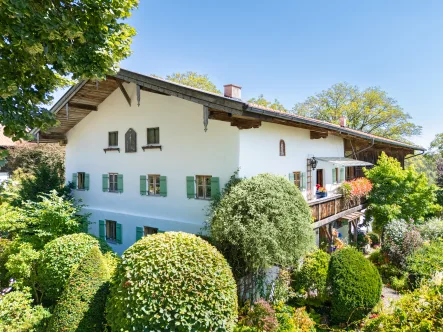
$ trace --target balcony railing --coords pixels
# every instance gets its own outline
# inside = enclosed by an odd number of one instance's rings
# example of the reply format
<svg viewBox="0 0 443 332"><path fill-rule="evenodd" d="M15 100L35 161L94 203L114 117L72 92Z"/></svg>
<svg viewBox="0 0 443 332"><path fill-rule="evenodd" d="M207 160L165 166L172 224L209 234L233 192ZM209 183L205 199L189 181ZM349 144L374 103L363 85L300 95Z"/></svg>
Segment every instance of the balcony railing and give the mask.
<svg viewBox="0 0 443 332"><path fill-rule="evenodd" d="M349 210L358 206L364 204L364 202L348 202L347 204L342 194L337 194L332 196L316 200L308 201L308 205L310 206L313 219L313 223L331 217L347 210Z"/></svg>

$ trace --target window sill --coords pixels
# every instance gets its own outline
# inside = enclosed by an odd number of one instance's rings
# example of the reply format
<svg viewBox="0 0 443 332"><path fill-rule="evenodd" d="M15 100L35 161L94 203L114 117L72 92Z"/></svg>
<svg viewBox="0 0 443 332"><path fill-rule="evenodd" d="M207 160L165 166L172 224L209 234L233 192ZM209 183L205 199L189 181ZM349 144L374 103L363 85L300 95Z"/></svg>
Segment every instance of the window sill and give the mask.
<svg viewBox="0 0 443 332"><path fill-rule="evenodd" d="M103 149L105 153L114 151L118 151L120 154L120 148L118 147L107 147L109 148L105 148Z"/></svg>
<svg viewBox="0 0 443 332"><path fill-rule="evenodd" d="M149 145L142 146L143 151L145 151L147 149L160 149L161 152L162 150L162 145L158 144L147 144Z"/></svg>
<svg viewBox="0 0 443 332"><path fill-rule="evenodd" d="M116 194L120 194L123 192L119 191L108 191L110 190L104 192Z"/></svg>
<svg viewBox="0 0 443 332"><path fill-rule="evenodd" d="M110 239L106 239L106 242L111 244L115 245L119 244L116 240Z"/></svg>

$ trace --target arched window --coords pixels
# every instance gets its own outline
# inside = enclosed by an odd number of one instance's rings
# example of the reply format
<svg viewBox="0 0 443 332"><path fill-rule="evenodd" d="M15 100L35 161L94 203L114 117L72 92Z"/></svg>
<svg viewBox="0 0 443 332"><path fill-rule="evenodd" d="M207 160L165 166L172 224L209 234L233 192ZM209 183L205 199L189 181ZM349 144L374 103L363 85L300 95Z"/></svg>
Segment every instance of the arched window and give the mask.
<svg viewBox="0 0 443 332"><path fill-rule="evenodd" d="M280 152L280 156L285 156L286 154L285 142L284 140L280 140L279 148Z"/></svg>
<svg viewBox="0 0 443 332"><path fill-rule="evenodd" d="M132 128L128 130L125 135L125 152L127 153L132 152L136 152L137 143L136 142L136 133Z"/></svg>

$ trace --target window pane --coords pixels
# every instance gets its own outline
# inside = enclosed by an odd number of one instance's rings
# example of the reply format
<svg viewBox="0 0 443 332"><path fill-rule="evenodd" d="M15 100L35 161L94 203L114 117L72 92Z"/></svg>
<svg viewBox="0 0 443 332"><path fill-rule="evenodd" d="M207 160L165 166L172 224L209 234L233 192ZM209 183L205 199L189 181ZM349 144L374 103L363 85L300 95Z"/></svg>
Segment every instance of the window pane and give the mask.
<svg viewBox="0 0 443 332"><path fill-rule="evenodd" d="M145 237L147 235L157 234L158 233L158 229L156 228L145 226L144 229L144 233Z"/></svg>
<svg viewBox="0 0 443 332"><path fill-rule="evenodd" d="M148 128L147 131L147 136L148 144L159 144L159 128Z"/></svg>
<svg viewBox="0 0 443 332"><path fill-rule="evenodd" d="M107 220L106 223L106 238L109 240L115 240L116 238L116 222L114 221Z"/></svg>
<svg viewBox="0 0 443 332"><path fill-rule="evenodd" d="M197 176L196 180L197 178L197 185L203 185L204 177L200 176Z"/></svg>
<svg viewBox="0 0 443 332"><path fill-rule="evenodd" d="M118 132L109 132L109 146L118 146Z"/></svg>
<svg viewBox="0 0 443 332"><path fill-rule="evenodd" d="M159 128L157 128L153 131L155 132L155 137L154 139L156 144L159 144Z"/></svg>
<svg viewBox="0 0 443 332"><path fill-rule="evenodd" d="M205 198L204 195L204 187L202 186L197 186L197 197L200 198Z"/></svg>
<svg viewBox="0 0 443 332"><path fill-rule="evenodd" d="M78 189L84 189L84 183L85 173L83 172L79 172L77 178L78 178L77 185Z"/></svg>

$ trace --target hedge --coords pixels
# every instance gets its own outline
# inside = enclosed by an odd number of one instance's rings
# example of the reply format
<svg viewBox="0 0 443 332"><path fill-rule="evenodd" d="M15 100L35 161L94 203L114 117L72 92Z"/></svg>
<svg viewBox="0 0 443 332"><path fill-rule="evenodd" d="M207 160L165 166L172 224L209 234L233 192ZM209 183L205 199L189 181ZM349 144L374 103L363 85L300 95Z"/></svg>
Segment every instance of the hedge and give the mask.
<svg viewBox="0 0 443 332"><path fill-rule="evenodd" d="M202 239L194 235L178 232L169 232L144 237L125 251L111 288L111 293L107 306L107 321L113 331L162 331L166 330L181 331L210 331L221 330L232 331L237 315L237 306L236 285L229 266L223 256L212 246Z"/></svg>
<svg viewBox="0 0 443 332"><path fill-rule="evenodd" d="M63 291L66 284L71 273L90 250L92 247L100 245L98 239L90 235L82 233L78 233L60 237L46 244L42 253L42 260L38 267L38 278L39 284L42 289L45 301L56 301ZM102 250L106 251L108 249L102 245Z"/></svg>
<svg viewBox="0 0 443 332"><path fill-rule="evenodd" d="M328 283L331 290L331 302L332 306L331 313L331 318L334 323L343 323L352 322L362 318L373 309L373 307L380 301L382 286L382 282L378 271L374 265L359 252L355 249L351 247L347 247L334 253L331 258L328 274Z"/></svg>
<svg viewBox="0 0 443 332"><path fill-rule="evenodd" d="M56 306L49 325L49 331L75 331L79 332L98 331L103 331L105 322L104 317L105 305L108 292L108 283L109 275L106 263L98 247L92 247L89 252L83 259L77 269L73 272L65 289Z"/></svg>

